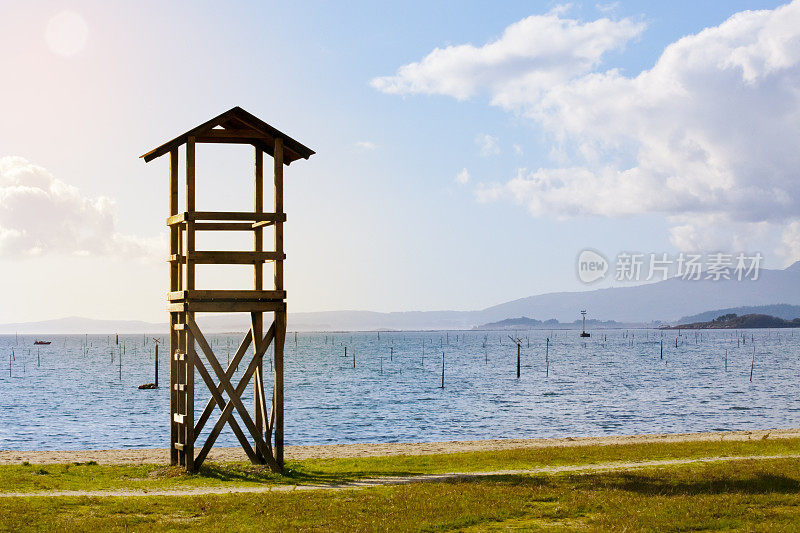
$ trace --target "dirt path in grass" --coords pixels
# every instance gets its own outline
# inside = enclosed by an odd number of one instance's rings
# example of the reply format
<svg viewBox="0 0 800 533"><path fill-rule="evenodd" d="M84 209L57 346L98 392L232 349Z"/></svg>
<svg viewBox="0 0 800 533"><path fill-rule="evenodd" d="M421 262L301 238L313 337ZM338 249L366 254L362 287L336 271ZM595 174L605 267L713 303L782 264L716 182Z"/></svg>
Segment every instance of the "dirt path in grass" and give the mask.
<svg viewBox="0 0 800 533"><path fill-rule="evenodd" d="M313 446L286 446L285 459L290 460L373 457L379 456L420 455L482 451L492 451L523 448L565 447L595 445L610 445L652 443L671 443L701 441L739 441L763 439L800 438L800 428L741 431L693 433L685 434L662 434L544 439L504 439L423 443L381 443L337 444ZM95 461L100 464L167 464L169 460L168 449L125 449L119 450L44 451L0 451L0 464L20 464L25 461L34 464L58 464ZM207 460L214 462L235 462L248 461L241 448L212 448Z"/></svg>
<svg viewBox="0 0 800 533"><path fill-rule="evenodd" d="M11 493L0 493L0 498L17 497L131 497L154 496L192 496L221 495L239 493L255 493L330 490L348 490L381 486L400 485L413 483L476 479L497 476L545 474L604 472L668 466L731 461L752 461L776 459L800 459L800 454L786 454L788 455L715 457L608 463L583 465L570 465L513 470L503 470L483 472L464 472L402 476L388 476L338 484L241 486L210 487L170 490L144 490L46 491Z"/></svg>

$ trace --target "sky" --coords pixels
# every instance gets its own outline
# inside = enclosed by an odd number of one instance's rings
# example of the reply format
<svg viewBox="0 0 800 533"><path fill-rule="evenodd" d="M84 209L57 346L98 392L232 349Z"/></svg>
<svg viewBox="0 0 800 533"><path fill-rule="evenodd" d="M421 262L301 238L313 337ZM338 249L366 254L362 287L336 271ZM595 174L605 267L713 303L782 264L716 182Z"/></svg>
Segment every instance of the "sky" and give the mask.
<svg viewBox="0 0 800 533"><path fill-rule="evenodd" d="M800 4L762 1L688 2L344 2L176 2L2 1L0 13L0 323L73 316L164 321L167 284L168 158L145 164L138 156L237 104L316 151L316 155L286 167L285 210L286 285L290 312L353 309L381 311L476 309L535 294L614 285L612 279L588 287L576 276L576 257L587 247L611 258L627 252L678 254L683 251L763 254L765 268L783 268L800 257ZM203 145L197 148L197 206L204 211L251 208L252 149ZM246 288L252 274L237 266L224 271L208 267L198 273L198 288ZM211 249L249 244L208 235L197 245Z"/></svg>

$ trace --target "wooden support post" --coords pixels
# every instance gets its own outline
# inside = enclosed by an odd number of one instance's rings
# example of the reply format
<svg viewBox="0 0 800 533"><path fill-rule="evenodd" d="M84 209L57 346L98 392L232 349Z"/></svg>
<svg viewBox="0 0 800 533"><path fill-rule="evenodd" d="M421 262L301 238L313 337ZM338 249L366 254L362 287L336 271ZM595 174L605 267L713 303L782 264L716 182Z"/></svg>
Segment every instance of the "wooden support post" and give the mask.
<svg viewBox="0 0 800 533"><path fill-rule="evenodd" d="M178 392L175 386L178 382L178 375L177 362L174 355L179 349L179 334L175 327L178 321L178 313L170 313L170 396L170 464L175 465L179 464L178 450L175 445L178 441L178 427L173 415L177 413L177 402ZM178 200L179 158L178 148L174 148L170 151L169 210L170 216L176 215L179 209ZM170 291L180 290L182 269L181 264L173 261L170 265ZM180 229L178 225L170 227L170 254L180 254Z"/></svg>
<svg viewBox="0 0 800 533"><path fill-rule="evenodd" d="M188 471L194 471L194 383L195 365L194 360L196 356L194 335L188 327L183 333L186 339L186 345L184 365L185 369L185 411L183 421L185 438L184 445L185 465ZM195 199L195 137L188 137L186 144L186 212L192 213L196 210ZM186 290L195 290L195 265L193 259L195 248L195 236L194 221L186 221ZM186 323L194 320L194 312L188 311L185 315Z"/></svg>
<svg viewBox="0 0 800 533"><path fill-rule="evenodd" d="M274 409L275 458L281 469L284 464L284 403L283 362L286 327L286 310L275 312L275 318L276 332L274 350ZM274 233L275 252L284 254L283 235L283 224L281 216L284 212L283 201L283 139L276 137L274 145L274 196L275 200L274 211L278 217L275 224ZM283 259L274 261L274 290L284 290L283 265Z"/></svg>
<svg viewBox="0 0 800 533"><path fill-rule="evenodd" d="M264 435L266 413L264 411L265 400L263 386L263 362L260 361L255 371L254 388L254 421L258 433ZM254 161L254 213L263 213L263 151L256 146ZM257 343L261 341L263 328L263 313L257 312L251 315L252 322L254 355L257 350ZM254 290L263 290L263 263L254 263ZM254 252L263 252L263 226L253 230L254 236Z"/></svg>

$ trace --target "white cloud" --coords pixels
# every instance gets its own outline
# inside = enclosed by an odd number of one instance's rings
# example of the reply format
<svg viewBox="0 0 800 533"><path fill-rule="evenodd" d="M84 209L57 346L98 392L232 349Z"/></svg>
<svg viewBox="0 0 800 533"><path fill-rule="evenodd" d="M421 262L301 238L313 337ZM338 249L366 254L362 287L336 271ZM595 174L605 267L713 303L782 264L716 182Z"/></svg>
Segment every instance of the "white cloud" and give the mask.
<svg viewBox="0 0 800 533"><path fill-rule="evenodd" d="M377 148L377 145L372 142L368 141L358 141L355 143L355 147L358 148L365 150L373 150Z"/></svg>
<svg viewBox="0 0 800 533"><path fill-rule="evenodd" d="M611 2L604 4L599 3L595 6L600 12L605 13L611 13L616 11L619 7L620 3L617 1Z"/></svg>
<svg viewBox="0 0 800 533"><path fill-rule="evenodd" d="M611 50L619 49L644 30L645 24L628 18L616 21L605 18L587 23L559 17L563 10L556 9L547 14L530 16L507 27L501 37L480 47L467 44L435 49L419 62L410 63L399 68L395 75L371 79L371 85L382 92L393 94L415 94L420 93L446 95L463 100L485 90L491 94L495 103L507 105L517 102L527 94L544 90L555 84L564 82L579 74L588 72L598 65L603 54Z"/></svg>
<svg viewBox="0 0 800 533"><path fill-rule="evenodd" d="M523 155L524 153L523 148L519 145L518 144L514 144L513 147L513 149L516 155Z"/></svg>
<svg viewBox="0 0 800 533"><path fill-rule="evenodd" d="M781 235L781 245L778 250L780 255L784 258L786 265L790 264L800 259L800 221L794 221L785 227Z"/></svg>
<svg viewBox="0 0 800 533"><path fill-rule="evenodd" d="M0 258L8 259L34 255L57 253L84 256L106 255L133 258L152 258L157 254L164 255L159 238L146 239L116 232L115 207L113 201L105 197L90 198L82 195L78 189L55 178L45 169L19 157L5 156L0 158Z"/></svg>
<svg viewBox="0 0 800 533"><path fill-rule="evenodd" d="M470 180L470 175L465 167L456 175L454 181L457 183L462 185L467 184Z"/></svg>
<svg viewBox="0 0 800 533"><path fill-rule="evenodd" d="M488 157L492 155L496 155L500 153L500 150L498 142L498 138L488 134L482 134L475 137L475 142L479 149L479 154L483 157Z"/></svg>
<svg viewBox="0 0 800 533"><path fill-rule="evenodd" d="M767 234L774 237L800 220L800 1L776 9L740 12L721 24L683 38L667 46L653 67L631 77L616 70L587 72L585 66L597 64L603 52L638 34L640 25L603 22L616 30L617 38L600 47L583 68L560 70L548 86L520 82L542 76L538 66L521 61L513 76L500 76L495 84L483 80L491 79L495 66L472 62L475 87L486 87L494 104L538 122L547 132L555 166L519 170L516 176L502 183L482 184L475 189L479 199L507 198L526 206L533 215L560 217L578 215L613 217L643 214L662 214L670 222L672 243L684 249L716 248L721 245L758 248ZM402 68L387 89L433 89L461 84L462 77L442 68L435 72L441 79L411 84L411 73L419 74L428 59ZM561 48L581 50L585 42L564 30ZM593 23L581 24L572 21L563 28L587 28ZM472 92L451 92L456 98Z"/></svg>

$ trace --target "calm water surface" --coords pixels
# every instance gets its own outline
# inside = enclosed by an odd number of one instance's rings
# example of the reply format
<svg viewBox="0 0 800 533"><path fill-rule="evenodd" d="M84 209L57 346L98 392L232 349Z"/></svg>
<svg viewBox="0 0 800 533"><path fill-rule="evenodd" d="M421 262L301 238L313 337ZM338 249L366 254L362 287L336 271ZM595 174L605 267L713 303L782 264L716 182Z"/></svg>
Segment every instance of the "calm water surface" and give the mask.
<svg viewBox="0 0 800 533"><path fill-rule="evenodd" d="M304 333L287 335L285 360L286 444L430 441L521 437L550 437L800 427L800 330L745 330L746 344L737 346L736 331L683 332L675 346L677 331L663 332L664 358L660 358L661 331L598 331L584 344L576 331L520 331L515 334L522 338L522 376L516 379L516 349L505 332L409 332L375 333ZM34 336L0 335L0 449L90 449L169 446L169 364L162 345L159 390L138 390L138 385L153 380L153 342L150 335L121 335L117 346L113 335L47 336L50 346L33 346ZM223 366L240 341L241 334L208 336ZM198 375L196 412L200 412L209 396ZM216 442L221 445L239 445L228 427ZM445 358L445 387L441 389L442 351ZM248 391L246 405L252 406L252 393Z"/></svg>

